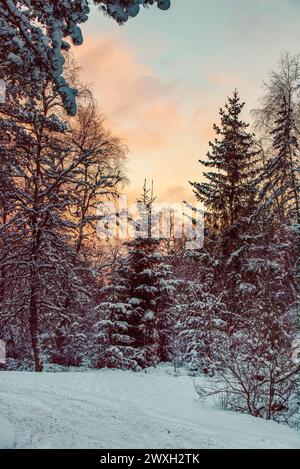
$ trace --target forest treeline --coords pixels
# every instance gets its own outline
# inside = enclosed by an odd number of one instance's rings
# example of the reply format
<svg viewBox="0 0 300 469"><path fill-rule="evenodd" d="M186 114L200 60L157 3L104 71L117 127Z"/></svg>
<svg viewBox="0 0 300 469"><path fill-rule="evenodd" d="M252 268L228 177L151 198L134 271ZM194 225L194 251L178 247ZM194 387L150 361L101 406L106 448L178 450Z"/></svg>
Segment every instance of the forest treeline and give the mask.
<svg viewBox="0 0 300 469"><path fill-rule="evenodd" d="M12 79L7 90L5 103L0 105L0 336L7 344L7 369L30 367L42 372L44 362L67 366L105 367L138 370L165 362L187 367L193 375L203 374L208 377L206 386L197 388L200 398L218 394L223 406L260 417L294 423L299 409L299 361L297 357L297 341L299 314L299 243L300 211L299 203L300 58L286 55L268 78L258 107L253 111L252 132L242 116L244 104L236 89L220 111L220 121L214 126L215 137L199 164L199 173L190 184L196 200L204 205L205 237L203 246L190 250L184 238L178 239L171 235L158 240L150 235L126 240L99 240L96 235L96 226L100 216L96 210L98 205L117 198L126 181L127 146L108 130L90 91L78 83L76 67L69 61L69 80L79 90L76 116L68 116L60 94L46 78L38 88L33 89L30 80L19 89ZM146 186L137 203L140 215L151 214L155 198Z"/></svg>

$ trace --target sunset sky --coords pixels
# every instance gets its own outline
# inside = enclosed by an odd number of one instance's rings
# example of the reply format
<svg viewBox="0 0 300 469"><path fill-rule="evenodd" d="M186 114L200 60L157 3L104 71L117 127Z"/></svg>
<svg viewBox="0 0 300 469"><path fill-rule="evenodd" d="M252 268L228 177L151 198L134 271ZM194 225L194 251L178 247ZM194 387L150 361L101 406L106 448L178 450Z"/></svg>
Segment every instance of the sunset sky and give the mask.
<svg viewBox="0 0 300 469"><path fill-rule="evenodd" d="M107 123L114 133L123 138L129 148L128 175L131 182L125 191L132 197L141 191L144 178L154 179L156 192L162 202L179 202L184 199L192 200L192 192L187 181L201 178L201 167L197 160L205 156L209 139L213 137L212 124L218 120L218 109L236 86L239 90L242 98L247 104L244 116L247 120L250 109L254 107L261 92L262 81L268 76L268 71L276 66L282 52L288 51L292 54L300 53L300 0L195 0L173 0L170 11L163 12L153 7L144 12L121 28L94 8L90 20L82 27L85 39L84 45L72 50L82 69L82 77L85 82L91 84L101 110L108 118Z"/></svg>

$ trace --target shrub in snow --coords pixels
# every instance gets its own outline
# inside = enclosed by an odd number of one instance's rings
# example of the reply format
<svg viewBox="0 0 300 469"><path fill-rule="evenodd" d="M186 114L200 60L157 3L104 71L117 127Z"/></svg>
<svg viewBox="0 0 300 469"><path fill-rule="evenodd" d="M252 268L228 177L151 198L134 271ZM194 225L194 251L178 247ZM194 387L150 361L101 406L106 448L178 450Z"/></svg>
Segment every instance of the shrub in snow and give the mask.
<svg viewBox="0 0 300 469"><path fill-rule="evenodd" d="M265 324L260 320L253 324L253 332L241 337L235 337L222 343L223 357L220 361L221 366L216 369L214 377L209 380L205 386L196 386L197 394L202 398L217 396L223 408L249 414L269 420L272 419L283 423L297 424L297 417L299 413L299 381L300 367L293 359L293 351L292 344L283 344L284 330L280 331L276 339L273 335L272 326L272 319L268 318ZM260 331L255 327L262 327ZM285 319L290 320L286 315Z"/></svg>

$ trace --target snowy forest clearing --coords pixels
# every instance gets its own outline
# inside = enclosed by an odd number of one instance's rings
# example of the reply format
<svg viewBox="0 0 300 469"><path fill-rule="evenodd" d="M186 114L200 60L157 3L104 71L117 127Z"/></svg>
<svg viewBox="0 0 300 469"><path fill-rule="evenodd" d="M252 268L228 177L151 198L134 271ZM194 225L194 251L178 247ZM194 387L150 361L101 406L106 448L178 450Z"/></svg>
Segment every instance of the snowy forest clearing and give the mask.
<svg viewBox="0 0 300 469"><path fill-rule="evenodd" d="M110 370L54 373L0 372L0 447L35 448L189 448L197 449L208 448L300 448L300 437L299 433L279 424L248 416L219 410L207 403L200 402L194 389L192 377L186 376L175 377L168 373L168 368L162 367L146 373L135 373L131 371Z"/></svg>

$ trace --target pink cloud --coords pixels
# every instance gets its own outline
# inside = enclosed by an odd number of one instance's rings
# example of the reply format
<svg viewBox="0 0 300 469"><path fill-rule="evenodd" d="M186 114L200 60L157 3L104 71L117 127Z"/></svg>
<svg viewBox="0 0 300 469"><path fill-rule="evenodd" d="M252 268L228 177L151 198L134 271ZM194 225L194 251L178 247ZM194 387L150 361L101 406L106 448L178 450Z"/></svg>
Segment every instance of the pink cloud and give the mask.
<svg viewBox="0 0 300 469"><path fill-rule="evenodd" d="M166 81L140 60L131 48L117 35L113 36L86 38L83 46L77 49L75 56L82 68L82 77L84 81L91 84L101 110L108 118L108 124L115 133L124 139L130 151L128 169L131 186L129 190L135 193L139 192L145 178L154 179L158 193L175 201L192 196L192 191L188 183L189 180L198 180L201 176L201 167L197 160L204 157L208 147L208 141L214 136L212 124L216 119L219 106L224 103L212 103L212 92L194 89L187 90L179 83ZM210 76L207 81L214 87L227 87L232 77Z"/></svg>
<svg viewBox="0 0 300 469"><path fill-rule="evenodd" d="M167 144L169 142L166 124L168 117L168 126L172 130L180 125L179 119L180 113L177 97L172 96L176 85L163 82L144 64L139 61L128 47L116 39L107 37L94 40L87 38L83 46L76 50L76 56L83 69L84 79L92 85L101 108L108 116L114 129L124 137L128 142L129 147L139 150L163 144L165 134Z"/></svg>

